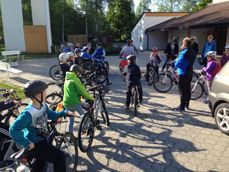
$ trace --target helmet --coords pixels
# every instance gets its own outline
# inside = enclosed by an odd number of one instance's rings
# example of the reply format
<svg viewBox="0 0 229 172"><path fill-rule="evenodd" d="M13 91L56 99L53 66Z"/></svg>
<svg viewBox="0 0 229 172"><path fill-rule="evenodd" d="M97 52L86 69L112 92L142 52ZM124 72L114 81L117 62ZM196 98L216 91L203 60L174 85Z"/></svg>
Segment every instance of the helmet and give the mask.
<svg viewBox="0 0 229 172"><path fill-rule="evenodd" d="M136 60L136 56L134 55L129 55L125 58L128 60L129 60L133 61Z"/></svg>
<svg viewBox="0 0 229 172"><path fill-rule="evenodd" d="M82 51L86 51L91 49L87 46L84 46L82 50Z"/></svg>
<svg viewBox="0 0 229 172"><path fill-rule="evenodd" d="M225 46L225 49L229 49L229 44Z"/></svg>
<svg viewBox="0 0 229 172"><path fill-rule="evenodd" d="M158 48L154 47L152 49L153 52L158 52Z"/></svg>
<svg viewBox="0 0 229 172"><path fill-rule="evenodd" d="M79 48L75 48L74 52L75 50L75 54L82 52L81 51L81 49Z"/></svg>
<svg viewBox="0 0 229 172"><path fill-rule="evenodd" d="M59 56L59 61L65 61L69 58L68 57L67 53L61 53Z"/></svg>
<svg viewBox="0 0 229 172"><path fill-rule="evenodd" d="M68 52L67 55L68 58L72 56L73 56L75 55L71 52Z"/></svg>
<svg viewBox="0 0 229 172"><path fill-rule="evenodd" d="M70 67L70 71L76 73L81 72L81 70L80 66L79 66L75 64Z"/></svg>
<svg viewBox="0 0 229 172"><path fill-rule="evenodd" d="M216 51L208 51L206 54L206 56L211 56L216 57L217 54Z"/></svg>
<svg viewBox="0 0 229 172"><path fill-rule="evenodd" d="M31 81L25 84L24 87L24 93L26 97L31 98L32 98L39 93L40 93L46 89L47 89L48 85L43 81L39 80L33 80L35 81Z"/></svg>
<svg viewBox="0 0 229 172"><path fill-rule="evenodd" d="M63 52L68 53L66 52L71 52L71 49L68 47L67 47L63 49Z"/></svg>

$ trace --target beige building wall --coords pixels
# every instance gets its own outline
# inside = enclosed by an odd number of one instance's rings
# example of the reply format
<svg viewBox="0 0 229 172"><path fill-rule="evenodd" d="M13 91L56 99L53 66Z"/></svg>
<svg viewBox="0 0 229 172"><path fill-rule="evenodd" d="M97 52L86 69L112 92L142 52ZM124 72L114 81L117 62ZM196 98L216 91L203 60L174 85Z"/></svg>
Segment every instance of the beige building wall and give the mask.
<svg viewBox="0 0 229 172"><path fill-rule="evenodd" d="M26 52L29 53L48 53L47 35L46 28L45 26L24 26L25 44L26 48Z"/></svg>

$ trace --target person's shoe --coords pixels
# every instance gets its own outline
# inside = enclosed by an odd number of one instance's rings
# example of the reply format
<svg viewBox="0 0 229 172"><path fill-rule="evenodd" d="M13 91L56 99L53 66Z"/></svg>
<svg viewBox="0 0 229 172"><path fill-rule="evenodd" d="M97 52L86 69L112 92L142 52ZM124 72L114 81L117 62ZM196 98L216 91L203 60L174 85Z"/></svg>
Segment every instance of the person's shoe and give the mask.
<svg viewBox="0 0 229 172"><path fill-rule="evenodd" d="M208 99L204 99L203 102L203 103L208 104L209 100Z"/></svg>
<svg viewBox="0 0 229 172"><path fill-rule="evenodd" d="M178 108L173 108L173 111L181 112L186 110L180 107L176 107Z"/></svg>
<svg viewBox="0 0 229 172"><path fill-rule="evenodd" d="M125 110L128 111L131 109L128 107L126 107Z"/></svg>
<svg viewBox="0 0 229 172"><path fill-rule="evenodd" d="M96 126L97 130L102 130L102 128L100 124L100 121L98 119L96 122Z"/></svg>

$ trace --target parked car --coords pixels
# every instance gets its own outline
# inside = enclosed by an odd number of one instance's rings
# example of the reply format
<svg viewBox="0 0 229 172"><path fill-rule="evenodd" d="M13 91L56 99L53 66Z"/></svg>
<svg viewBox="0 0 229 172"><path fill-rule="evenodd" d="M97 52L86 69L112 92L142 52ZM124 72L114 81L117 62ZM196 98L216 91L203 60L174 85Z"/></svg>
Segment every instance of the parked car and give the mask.
<svg viewBox="0 0 229 172"><path fill-rule="evenodd" d="M225 134L229 135L229 62L228 62L215 77L212 86L212 92L209 93L209 107L211 110L213 118L214 117L216 125L217 125L218 129L224 133Z"/></svg>

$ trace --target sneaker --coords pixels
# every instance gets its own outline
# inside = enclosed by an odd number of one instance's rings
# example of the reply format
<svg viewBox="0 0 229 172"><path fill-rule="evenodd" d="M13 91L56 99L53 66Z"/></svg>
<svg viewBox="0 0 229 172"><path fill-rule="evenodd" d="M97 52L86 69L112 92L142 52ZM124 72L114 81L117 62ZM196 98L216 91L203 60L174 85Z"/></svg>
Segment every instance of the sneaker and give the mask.
<svg viewBox="0 0 229 172"><path fill-rule="evenodd" d="M125 110L128 111L131 109L128 107L126 107Z"/></svg>
<svg viewBox="0 0 229 172"><path fill-rule="evenodd" d="M102 128L100 124L100 121L98 119L96 122L96 126L97 130L102 130Z"/></svg>
<svg viewBox="0 0 229 172"><path fill-rule="evenodd" d="M178 107L177 108L173 108L173 111L181 112L186 110L185 109Z"/></svg>

